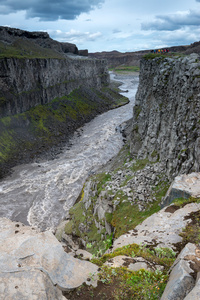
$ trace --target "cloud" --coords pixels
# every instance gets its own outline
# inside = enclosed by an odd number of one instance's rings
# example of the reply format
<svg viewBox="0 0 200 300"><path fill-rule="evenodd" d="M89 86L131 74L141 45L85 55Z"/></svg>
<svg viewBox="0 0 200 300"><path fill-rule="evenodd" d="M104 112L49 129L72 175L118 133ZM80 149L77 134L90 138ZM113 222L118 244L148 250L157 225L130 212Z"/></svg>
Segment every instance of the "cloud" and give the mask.
<svg viewBox="0 0 200 300"><path fill-rule="evenodd" d="M174 14L166 15L158 15L154 21L150 22L142 23L141 25L141 29L144 30L154 30L167 31L171 31L178 30L186 26L199 26L200 22L200 11L195 12L190 10L191 11L178 12Z"/></svg>
<svg viewBox="0 0 200 300"><path fill-rule="evenodd" d="M1 14L7 14L16 12L21 11L26 11L26 18L33 18L37 17L42 21L54 21L60 19L73 20L82 13L86 13L95 8L100 6L105 0L75 0L77 1L71 0L35 0L0 0L0 10Z"/></svg>
<svg viewBox="0 0 200 300"><path fill-rule="evenodd" d="M87 32L83 32L76 30L72 29L68 32L63 32L60 30L52 31L54 30L48 30L49 33L52 38L58 40L62 42L68 42L77 44L83 44L84 42L95 41L102 36L102 33L100 32L93 32L95 33Z"/></svg>

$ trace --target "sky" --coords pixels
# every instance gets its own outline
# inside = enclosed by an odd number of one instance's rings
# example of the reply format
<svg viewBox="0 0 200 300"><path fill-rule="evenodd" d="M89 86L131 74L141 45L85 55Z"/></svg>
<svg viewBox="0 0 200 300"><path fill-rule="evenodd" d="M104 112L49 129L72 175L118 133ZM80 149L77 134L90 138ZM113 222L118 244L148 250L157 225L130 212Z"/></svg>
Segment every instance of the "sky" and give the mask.
<svg viewBox="0 0 200 300"><path fill-rule="evenodd" d="M131 52L140 50L153 49L181 45L187 45L200 40L200 0L99 0L0 0L0 25L12 27L30 31L47 31L52 39L62 42L67 42L76 44L79 50L83 49L87 49L91 52L111 51L116 50L122 52Z"/></svg>

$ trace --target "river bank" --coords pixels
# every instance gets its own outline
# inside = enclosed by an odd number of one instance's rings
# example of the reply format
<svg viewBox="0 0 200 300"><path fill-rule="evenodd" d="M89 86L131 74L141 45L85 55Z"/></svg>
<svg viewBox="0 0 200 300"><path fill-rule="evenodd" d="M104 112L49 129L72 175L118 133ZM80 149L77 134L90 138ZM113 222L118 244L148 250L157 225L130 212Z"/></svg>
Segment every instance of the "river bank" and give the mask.
<svg viewBox="0 0 200 300"><path fill-rule="evenodd" d="M98 116L94 119L76 131L70 140L68 145L63 146L62 153L58 154L54 160L48 160L36 161L32 163L15 167L12 175L0 181L0 216L8 218L12 220L18 221L38 227L42 230L49 229L54 229L65 216L69 208L73 206L80 193L84 183L89 174L93 173L103 164L104 164L117 154L123 145L123 137L121 133L120 125L124 122L132 117L132 109L134 102L134 96L136 92L138 81L138 77L128 78L121 88L126 91L129 87L133 88L129 91L121 94L131 98L129 104L107 112Z"/></svg>

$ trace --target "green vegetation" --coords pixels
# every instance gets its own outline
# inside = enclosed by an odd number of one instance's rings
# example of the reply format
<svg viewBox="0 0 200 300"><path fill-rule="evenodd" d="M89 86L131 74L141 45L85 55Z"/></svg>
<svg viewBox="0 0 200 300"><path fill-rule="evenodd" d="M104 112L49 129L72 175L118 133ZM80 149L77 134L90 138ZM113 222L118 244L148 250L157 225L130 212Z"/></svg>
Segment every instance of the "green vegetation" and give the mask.
<svg viewBox="0 0 200 300"><path fill-rule="evenodd" d="M84 124L84 122L92 119L96 114L119 106L128 102L128 99L108 88L103 91L93 89L79 88L68 95L61 97L54 98L50 103L43 105L38 105L26 112L12 116L6 117L0 119L0 163L4 163L14 159L18 160L18 156L23 156L23 154L29 153L33 156L38 153L38 148L48 149L52 145L57 143L60 137L70 134L75 129Z"/></svg>
<svg viewBox="0 0 200 300"><path fill-rule="evenodd" d="M137 105L135 105L133 109L135 118L137 120L142 109L141 106Z"/></svg>
<svg viewBox="0 0 200 300"><path fill-rule="evenodd" d="M97 289L90 287L82 286L77 290L77 295L82 295L87 296L95 300L98 295L99 299L107 299L107 298L119 300L120 299L145 300L149 299L153 300L160 299L164 290L169 277L168 271L174 262L176 256L175 252L167 248L155 248L143 245L131 244L115 250L113 253L105 254L99 258L93 258L91 261L101 267L99 274L99 284L101 287L100 292L98 287ZM142 257L154 265L159 265L163 266L163 270L161 271L155 269L154 271L149 271L142 269L138 271L130 271L125 266L123 267L114 268L103 265L105 262L110 261L115 257L120 255L127 256L127 258L131 258ZM71 298L75 300L79 298Z"/></svg>
<svg viewBox="0 0 200 300"><path fill-rule="evenodd" d="M150 262L163 266L165 271L166 271L170 268L173 263L176 256L175 252L172 250L168 248L162 248L158 247L154 248L154 246L150 246L134 244L129 244L129 245L118 248L114 251L111 253L102 255L100 258L93 258L91 261L99 266L102 266L105 262L110 260L112 258L122 255L133 258L136 257L142 257Z"/></svg>
<svg viewBox="0 0 200 300"><path fill-rule="evenodd" d="M11 44L7 44L0 41L0 58L27 58L31 59L36 58L41 58L41 59L45 58L49 58L64 59L63 55L51 49L45 48L42 47L38 45L31 41L27 41L19 38L19 39L14 42Z"/></svg>
<svg viewBox="0 0 200 300"><path fill-rule="evenodd" d="M200 203L200 198L198 198L190 197L189 199L183 198L177 198L173 200L173 204L179 208L181 208L190 203Z"/></svg>
<svg viewBox="0 0 200 300"><path fill-rule="evenodd" d="M168 57L175 58L185 57L186 55L182 53L174 52L171 52L167 53L149 53L144 55L143 58L147 60L156 58L160 58L163 59Z"/></svg>
<svg viewBox="0 0 200 300"><path fill-rule="evenodd" d="M187 218L193 220L185 227L180 235L182 238L182 249L188 242L193 243L198 245L200 242L200 211L195 211L197 212L193 212L188 215ZM197 198L191 197L187 199L185 198L178 198L174 199L173 203L176 208L177 206L177 209L181 208L190 203L200 203L200 198Z"/></svg>
<svg viewBox="0 0 200 300"><path fill-rule="evenodd" d="M168 275L164 274L160 271L153 272L142 269L133 273L125 268L115 268L115 269L107 267L103 267L99 275L100 281L110 286L111 288L114 283L116 288L112 294L112 299L117 299L115 300L121 299L140 300L138 299L145 300L150 299L154 300L156 299L160 299L166 285L168 277Z"/></svg>
<svg viewBox="0 0 200 300"><path fill-rule="evenodd" d="M183 240L182 239L182 244L183 248L187 243L193 243L197 245L199 245L200 241L200 211L196 211L198 212L193 212L187 217L192 219L192 222L187 225L180 234Z"/></svg>
<svg viewBox="0 0 200 300"><path fill-rule="evenodd" d="M122 66L118 66L114 68L109 68L110 71L113 71L117 73L122 74L129 72L138 72L140 71L140 67L138 66L128 66L120 65Z"/></svg>

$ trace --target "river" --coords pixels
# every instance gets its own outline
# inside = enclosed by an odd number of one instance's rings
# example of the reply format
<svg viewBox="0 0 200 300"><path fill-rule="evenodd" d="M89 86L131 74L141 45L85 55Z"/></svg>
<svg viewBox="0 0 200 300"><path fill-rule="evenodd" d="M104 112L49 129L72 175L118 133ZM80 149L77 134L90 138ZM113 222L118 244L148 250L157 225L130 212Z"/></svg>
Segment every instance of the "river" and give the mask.
<svg viewBox="0 0 200 300"><path fill-rule="evenodd" d="M97 171L99 167L107 163L112 157L118 153L123 144L123 138L119 129L121 124L132 117L132 110L139 79L138 76L125 76L115 75L111 73L111 80L118 80L124 83L120 87L122 91L129 91L121 93L130 99L130 103L117 109L111 110L103 114L96 117L91 121L76 131L70 141L70 147L66 145L61 153L56 159L37 163L32 163L15 167L11 176L7 177L0 181L0 217L6 217L12 220L19 221L32 226L38 227L42 230L49 229L54 230L58 224L65 216L67 211L74 204L80 193L84 183L89 174Z"/></svg>

